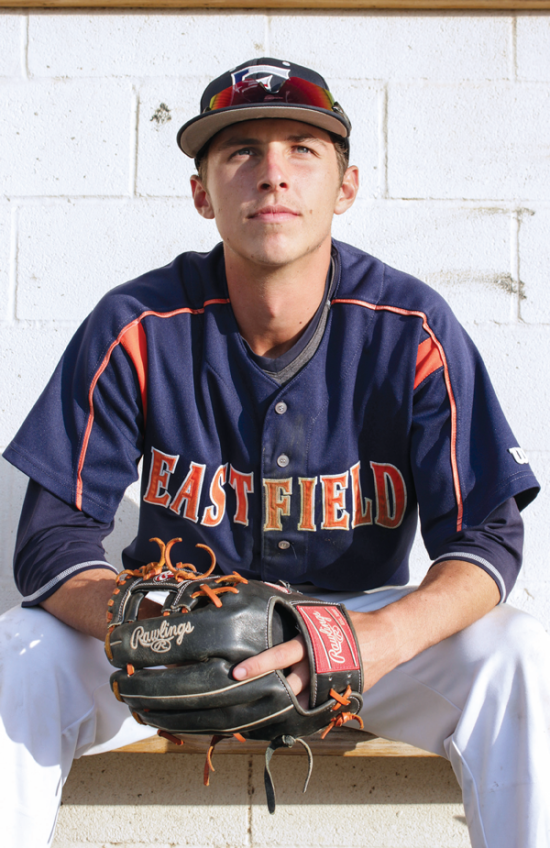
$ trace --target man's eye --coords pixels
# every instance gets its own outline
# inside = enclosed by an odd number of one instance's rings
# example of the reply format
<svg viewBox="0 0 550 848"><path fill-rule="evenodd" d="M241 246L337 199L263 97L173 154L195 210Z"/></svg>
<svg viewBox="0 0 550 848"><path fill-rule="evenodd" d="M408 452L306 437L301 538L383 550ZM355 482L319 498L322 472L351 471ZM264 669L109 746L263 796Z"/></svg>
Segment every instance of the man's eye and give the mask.
<svg viewBox="0 0 550 848"><path fill-rule="evenodd" d="M304 145L297 145L296 148L295 148L297 152L304 153L310 153L311 149L308 147Z"/></svg>
<svg viewBox="0 0 550 848"><path fill-rule="evenodd" d="M243 156L250 155L254 152L251 148L247 147L244 147L237 150L233 153L233 156Z"/></svg>

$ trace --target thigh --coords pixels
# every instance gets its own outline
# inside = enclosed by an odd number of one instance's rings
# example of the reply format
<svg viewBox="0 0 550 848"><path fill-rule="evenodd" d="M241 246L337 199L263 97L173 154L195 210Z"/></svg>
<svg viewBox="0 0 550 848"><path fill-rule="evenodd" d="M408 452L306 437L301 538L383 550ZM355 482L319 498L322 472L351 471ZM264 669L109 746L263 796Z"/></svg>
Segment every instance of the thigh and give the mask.
<svg viewBox="0 0 550 848"><path fill-rule="evenodd" d="M80 633L61 622L43 609L15 607L0 616L0 720L5 738L23 745L40 766L48 766L64 762L89 751L105 750L151 735L152 731L137 724L131 716L127 707L116 700L110 690L109 679L112 670L100 641Z"/></svg>
<svg viewBox="0 0 550 848"><path fill-rule="evenodd" d="M428 649L395 669L364 694L364 707L361 714L367 730L383 737L404 741L442 756L447 756L446 740L454 734L460 722L463 736L465 732L464 714L467 710L466 724L499 722L505 709L509 710L516 698L530 699L535 710L537 704L550 704L550 639L539 622L529 615L505 604L497 607L471 626ZM383 607L412 591L416 587L403 587L353 595L329 596L344 603L350 610L368 612ZM497 731L487 726L485 736Z"/></svg>

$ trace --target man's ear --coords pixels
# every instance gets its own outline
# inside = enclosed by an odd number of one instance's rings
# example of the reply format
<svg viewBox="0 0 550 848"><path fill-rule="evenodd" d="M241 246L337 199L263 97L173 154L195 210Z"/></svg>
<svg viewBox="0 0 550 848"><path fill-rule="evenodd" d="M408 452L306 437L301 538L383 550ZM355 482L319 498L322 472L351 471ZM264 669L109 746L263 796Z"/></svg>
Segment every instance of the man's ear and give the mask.
<svg viewBox="0 0 550 848"><path fill-rule="evenodd" d="M209 195L206 188L201 181L198 175L192 175L190 181L192 194L195 207L199 214L206 219L214 219L215 215Z"/></svg>
<svg viewBox="0 0 550 848"><path fill-rule="evenodd" d="M342 181L337 197L334 212L334 214L341 214L351 207L354 202L358 192L359 186L359 171L357 167L352 165L347 168Z"/></svg>

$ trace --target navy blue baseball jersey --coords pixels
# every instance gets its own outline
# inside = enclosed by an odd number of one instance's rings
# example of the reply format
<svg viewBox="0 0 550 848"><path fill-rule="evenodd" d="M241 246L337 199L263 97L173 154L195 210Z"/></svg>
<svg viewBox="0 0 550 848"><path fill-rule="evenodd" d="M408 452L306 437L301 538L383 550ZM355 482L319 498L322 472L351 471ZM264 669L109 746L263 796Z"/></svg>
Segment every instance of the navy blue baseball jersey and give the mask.
<svg viewBox="0 0 550 848"><path fill-rule="evenodd" d="M151 537L184 539L174 549L174 560L195 561L194 545L200 541L213 547L222 570L271 581L282 579L328 589L356 591L408 582L408 560L419 512L423 537L431 559L469 559L493 575L504 597L507 591L499 563L463 544L469 528L479 527L499 507L514 497L521 509L535 496L539 486L505 419L477 350L442 298L425 284L348 245L335 242L331 300L321 341L308 362L283 385L264 372L240 336L228 295L221 244L208 254L184 253L169 265L110 291L78 330L44 392L4 456L53 495L105 526L110 523L127 486L137 478L139 461L143 459L139 533L123 555L124 566L134 568L156 557L158 549Z"/></svg>

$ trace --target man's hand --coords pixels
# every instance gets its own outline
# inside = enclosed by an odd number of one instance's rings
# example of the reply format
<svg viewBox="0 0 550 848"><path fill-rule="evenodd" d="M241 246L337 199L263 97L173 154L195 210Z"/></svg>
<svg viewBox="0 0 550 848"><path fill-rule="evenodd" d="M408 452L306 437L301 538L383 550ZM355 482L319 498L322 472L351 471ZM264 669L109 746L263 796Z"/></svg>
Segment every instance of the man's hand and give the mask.
<svg viewBox="0 0 550 848"><path fill-rule="evenodd" d="M499 602L500 596L495 582L485 571L465 561L447 561L434 565L418 589L394 603L374 612L349 612L362 653L365 692L386 674L424 650L470 625L486 614ZM233 671L234 679L243 680L276 669L289 669L287 679L302 706L307 706L309 686L309 664L307 660L305 645L300 636L270 649L237 665Z"/></svg>
<svg viewBox="0 0 550 848"><path fill-rule="evenodd" d="M299 636L287 642L280 644L237 665L233 671L233 676L237 681L258 676L264 673L277 669L289 669L287 680L293 692L298 698L299 703L306 709L308 705L310 674L305 643L303 638Z"/></svg>
<svg viewBox="0 0 550 848"><path fill-rule="evenodd" d="M238 680L251 678L276 669L288 669L287 680L298 701L304 708L308 707L310 675L305 643L301 636L278 645L244 661L234 668L233 677ZM391 640L386 622L380 621L377 612L369 613L352 612L348 611L357 635L363 659L363 666L365 683L364 690L368 689L380 678L399 663L392 660L389 648Z"/></svg>

